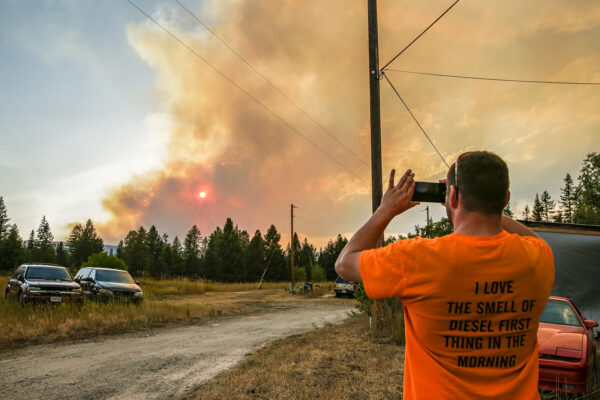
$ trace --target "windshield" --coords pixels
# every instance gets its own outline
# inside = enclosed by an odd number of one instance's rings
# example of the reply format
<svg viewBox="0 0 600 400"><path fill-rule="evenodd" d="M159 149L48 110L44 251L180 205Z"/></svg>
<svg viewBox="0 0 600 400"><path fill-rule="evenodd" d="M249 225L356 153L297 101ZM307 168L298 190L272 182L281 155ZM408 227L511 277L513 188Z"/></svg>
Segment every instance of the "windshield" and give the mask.
<svg viewBox="0 0 600 400"><path fill-rule="evenodd" d="M119 283L123 283L130 284L135 283L131 277L128 272L124 271L100 270L96 270L96 281Z"/></svg>
<svg viewBox="0 0 600 400"><path fill-rule="evenodd" d="M46 280L50 280L71 281L71 278L67 270L62 268L35 267L28 267L26 273L25 277L29 280L42 279Z"/></svg>
<svg viewBox="0 0 600 400"><path fill-rule="evenodd" d="M549 300L540 318L540 322L574 326L582 326L581 322L576 313L568 302L557 300Z"/></svg>
<svg viewBox="0 0 600 400"><path fill-rule="evenodd" d="M350 282L338 276L338 277L335 281L334 283L346 283L344 284L350 283Z"/></svg>

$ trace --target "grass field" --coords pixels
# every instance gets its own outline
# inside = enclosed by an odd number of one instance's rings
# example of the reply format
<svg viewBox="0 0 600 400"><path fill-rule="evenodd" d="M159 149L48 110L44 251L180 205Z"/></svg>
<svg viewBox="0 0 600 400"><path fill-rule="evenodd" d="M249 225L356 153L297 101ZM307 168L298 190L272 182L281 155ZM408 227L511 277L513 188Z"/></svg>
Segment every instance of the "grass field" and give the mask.
<svg viewBox="0 0 600 400"><path fill-rule="evenodd" d="M145 294L145 301L140 306L116 303L106 304L87 301L81 306L72 304L23 306L13 301L6 301L2 295L0 301L0 350L12 347L41 343L48 343L60 340L88 337L105 334L111 334L173 324L193 323L207 317L254 312L264 307L263 303L270 301L285 301L291 297L287 292L290 283L262 283L261 290L257 289L257 283L241 283L223 284L180 279L176 280L160 280L142 279L140 284ZM0 288L5 289L8 278L0 276Z"/></svg>

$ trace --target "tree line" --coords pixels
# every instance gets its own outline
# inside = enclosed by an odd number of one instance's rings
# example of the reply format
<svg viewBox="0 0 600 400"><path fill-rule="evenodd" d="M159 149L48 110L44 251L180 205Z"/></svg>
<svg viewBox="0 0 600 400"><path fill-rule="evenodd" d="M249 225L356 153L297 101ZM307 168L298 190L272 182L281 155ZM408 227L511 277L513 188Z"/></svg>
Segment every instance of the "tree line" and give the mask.
<svg viewBox="0 0 600 400"><path fill-rule="evenodd" d="M27 262L51 263L66 266L75 271L83 265L127 269L135 277L148 276L159 279L163 278L184 277L225 282L257 281L263 278L267 281L290 281L291 252L289 244L282 248L281 235L275 225L271 225L265 234L258 230L251 237L247 231L239 229L230 218L207 236L203 236L196 224L192 226L182 241L176 236L170 241L167 233L160 234L154 225L131 230L118 244L115 254L104 254L104 241L98 234L91 219L74 225L66 242L55 242L47 218L43 216L37 229L31 231L27 240L22 239L16 224L11 224L3 198L0 196L0 273L12 272L18 265ZM314 281L333 280L337 276L334 269L336 259L348 240L340 235L319 250L305 238L302 243L295 233L293 240L295 258L295 280L299 282L307 280Z"/></svg>
<svg viewBox="0 0 600 400"><path fill-rule="evenodd" d="M275 225L271 225L264 234L258 229L251 237L247 231L239 229L230 218L205 237L196 225L192 226L182 241L176 235L171 242L167 233L160 234L154 225L131 230L119 243L115 254L103 255L104 241L97 233L91 220L74 225L66 242L55 242L47 219L43 216L37 229L31 231L27 240L22 239L16 224L11 224L3 198L0 196L0 274L12 271L20 264L26 262L46 262L67 266L74 270L80 268L86 262L91 265L127 268L134 277L149 276L156 278L187 277L225 282L242 281L258 281L264 275L266 281L290 281L290 244L282 247L280 234ZM589 153L584 161L576 184L567 172L558 205L546 191L536 195L532 209L526 205L522 215L524 220L587 224L600 224L600 153ZM306 280L319 281L336 279L334 263L348 240L340 235L329 241L325 247L318 250L305 239L302 243L294 233L293 241L295 260L295 280L299 282ZM448 220L444 219L438 223L415 227L416 233L407 236L435 237L452 232L452 227ZM509 204L504 212L509 215L514 215ZM402 238L389 237L386 243Z"/></svg>
<svg viewBox="0 0 600 400"><path fill-rule="evenodd" d="M532 221L584 224L600 224L600 153L589 153L583 161L577 184L568 172L563 180L564 185L560 190L560 197L558 202L553 199L547 190L536 194L531 209L527 203L521 215L522 220ZM513 216L509 206L505 213Z"/></svg>

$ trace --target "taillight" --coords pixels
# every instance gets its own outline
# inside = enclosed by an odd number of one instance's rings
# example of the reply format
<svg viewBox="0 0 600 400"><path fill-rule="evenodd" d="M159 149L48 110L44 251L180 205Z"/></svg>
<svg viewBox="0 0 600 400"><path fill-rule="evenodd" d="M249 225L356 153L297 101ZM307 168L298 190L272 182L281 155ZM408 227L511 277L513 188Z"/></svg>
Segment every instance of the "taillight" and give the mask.
<svg viewBox="0 0 600 400"><path fill-rule="evenodd" d="M353 290L356 290L357 286L355 283L353 286Z"/></svg>

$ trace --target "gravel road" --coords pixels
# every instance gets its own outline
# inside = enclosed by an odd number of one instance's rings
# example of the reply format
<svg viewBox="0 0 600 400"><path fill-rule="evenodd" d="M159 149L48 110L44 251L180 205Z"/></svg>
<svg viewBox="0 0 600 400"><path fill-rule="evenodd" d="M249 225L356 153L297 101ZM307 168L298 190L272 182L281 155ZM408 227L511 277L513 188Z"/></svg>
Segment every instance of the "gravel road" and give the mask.
<svg viewBox="0 0 600 400"><path fill-rule="evenodd" d="M245 356L269 342L279 338L313 329L328 323L340 323L354 308L349 302L322 301L318 302L290 302L283 304L276 304L265 314L216 318L197 325L160 329L58 344L40 345L0 353L0 399L161 399L182 398L196 386L237 363Z"/></svg>

